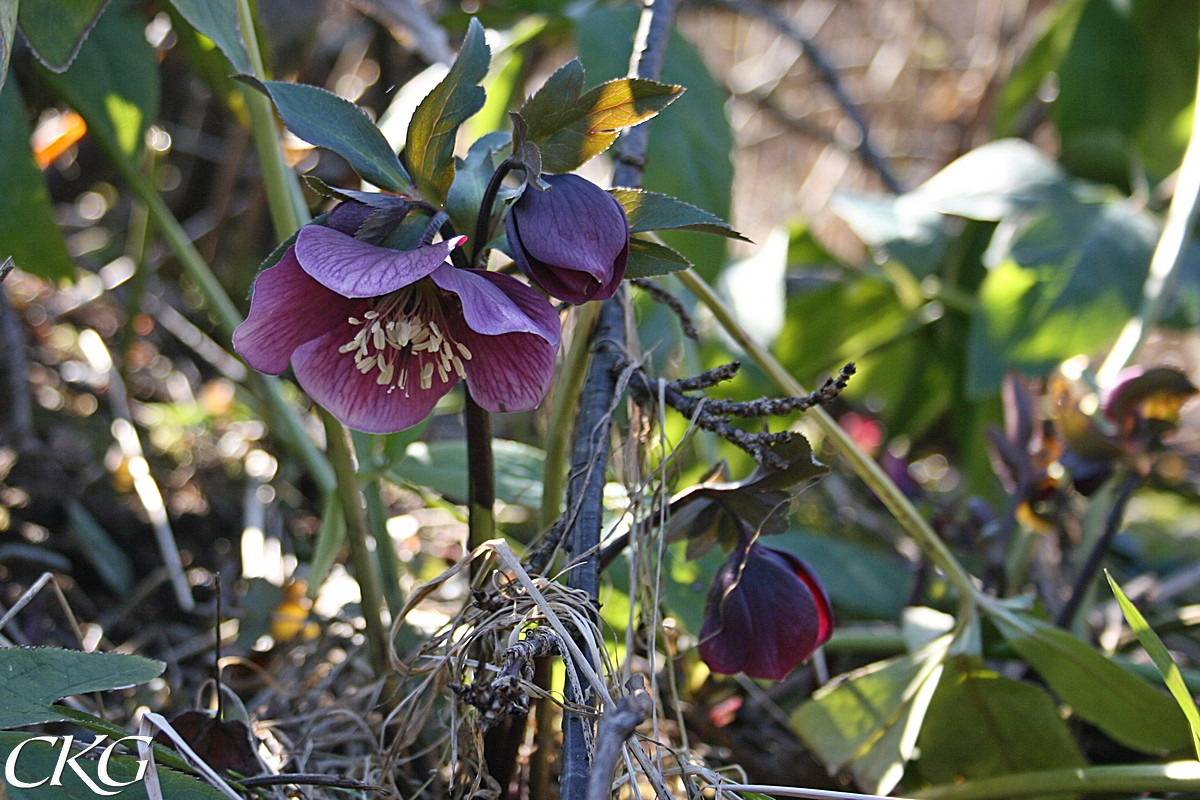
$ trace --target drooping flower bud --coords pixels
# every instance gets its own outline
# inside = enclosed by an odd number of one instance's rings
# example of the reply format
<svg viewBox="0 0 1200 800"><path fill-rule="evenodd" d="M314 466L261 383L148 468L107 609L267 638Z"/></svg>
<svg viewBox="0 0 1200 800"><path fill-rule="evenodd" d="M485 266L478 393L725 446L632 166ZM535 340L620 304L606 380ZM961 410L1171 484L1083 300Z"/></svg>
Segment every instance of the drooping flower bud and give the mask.
<svg viewBox="0 0 1200 800"><path fill-rule="evenodd" d="M624 276L629 250L629 226L623 207L611 195L585 179L573 174L541 176L551 188L547 192L529 185L512 207L506 222L507 237L514 260L530 281L552 296L575 304L612 297Z"/></svg>
<svg viewBox="0 0 1200 800"><path fill-rule="evenodd" d="M716 575L709 593L699 647L701 657L713 672L728 674L742 672L751 677L780 680L796 666L809 658L818 647L829 639L834 624L829 599L818 578L806 564L793 554L751 542L742 542L733 551Z"/></svg>

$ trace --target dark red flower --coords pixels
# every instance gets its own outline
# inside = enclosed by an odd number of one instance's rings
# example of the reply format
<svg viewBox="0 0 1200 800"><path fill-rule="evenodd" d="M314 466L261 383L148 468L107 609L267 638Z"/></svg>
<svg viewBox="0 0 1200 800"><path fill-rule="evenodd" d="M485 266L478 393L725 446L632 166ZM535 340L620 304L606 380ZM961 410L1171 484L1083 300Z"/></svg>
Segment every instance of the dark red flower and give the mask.
<svg viewBox="0 0 1200 800"><path fill-rule="evenodd" d="M833 619L829 598L816 575L802 560L790 553L743 540L733 551L716 575L709 593L699 647L701 657L713 672L728 674L742 672L751 677L779 680L807 658L832 635Z"/></svg>

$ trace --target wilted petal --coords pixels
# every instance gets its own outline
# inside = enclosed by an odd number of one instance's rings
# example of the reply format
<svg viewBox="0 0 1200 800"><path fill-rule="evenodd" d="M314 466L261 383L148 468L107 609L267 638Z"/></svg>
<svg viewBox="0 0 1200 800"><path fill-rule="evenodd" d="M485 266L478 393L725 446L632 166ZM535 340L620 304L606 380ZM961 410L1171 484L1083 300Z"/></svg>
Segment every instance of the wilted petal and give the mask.
<svg viewBox="0 0 1200 800"><path fill-rule="evenodd" d="M462 237L404 251L381 247L361 241L331 228L309 224L300 231L295 248L298 260L302 268L322 285L346 297L363 298L382 296L412 283L428 275L444 263L450 252L462 241Z"/></svg>
<svg viewBox="0 0 1200 800"><path fill-rule="evenodd" d="M279 374L285 371L294 350L300 345L322 334L345 320L363 305L361 301L351 300L327 289L317 282L300 267L293 248L289 248L278 264L262 271L256 279L249 315L233 334L233 347L254 368L264 373Z"/></svg>
<svg viewBox="0 0 1200 800"><path fill-rule="evenodd" d="M291 360L297 380L306 393L348 427L368 433L392 433L412 426L427 417L438 400L458 382L458 375L451 373L444 381L436 372L430 376L430 388L423 389L415 356L409 351L398 353L394 370L397 375L407 368L411 377L402 388L391 385L379 385L376 370L361 371L351 354L340 352L340 348L355 337L360 329L344 319L337 327L297 348Z"/></svg>
<svg viewBox="0 0 1200 800"><path fill-rule="evenodd" d="M702 657L712 671L725 674L742 672L751 677L780 680L796 666L810 657L817 647L827 641L832 631L832 613L828 598L815 574L800 559L789 553L755 543L738 545L718 573L709 594L699 648Z"/></svg>
<svg viewBox="0 0 1200 800"><path fill-rule="evenodd" d="M466 325L474 332L491 336L519 332L532 333L557 346L560 335L560 324L558 315L550 304L534 290L511 277L491 272L470 269L460 270L445 264L429 275L438 287L459 296Z"/></svg>

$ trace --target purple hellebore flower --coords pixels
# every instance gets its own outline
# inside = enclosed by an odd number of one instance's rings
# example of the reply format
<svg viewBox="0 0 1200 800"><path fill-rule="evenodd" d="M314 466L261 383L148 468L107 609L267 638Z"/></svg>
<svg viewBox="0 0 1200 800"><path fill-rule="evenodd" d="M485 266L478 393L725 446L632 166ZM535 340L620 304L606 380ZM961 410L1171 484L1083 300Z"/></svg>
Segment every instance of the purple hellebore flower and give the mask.
<svg viewBox="0 0 1200 800"><path fill-rule="evenodd" d="M717 573L709 593L699 647L701 657L713 672L724 674L742 672L751 677L780 680L796 666L809 658L818 647L829 639L834 624L829 599L818 578L805 563L793 554L751 542L742 541Z"/></svg>
<svg viewBox="0 0 1200 800"><path fill-rule="evenodd" d="M629 250L629 227L625 212L620 203L607 192L581 177L571 174L554 175L544 174L541 178L552 187L546 192L529 185L511 208L506 221L507 237L514 261L531 281L553 297L575 304L612 297L624 276Z"/></svg>
<svg viewBox="0 0 1200 800"><path fill-rule="evenodd" d="M476 403L493 412L528 410L539 405L551 380L560 337L560 323L556 311L537 291L509 276L473 269L454 269L445 259L465 236L400 252L351 237L372 210L348 202L331 213L327 226L307 224L277 264L257 276L249 315L233 334L234 347L252 367L268 374L281 374L290 363L303 390L350 428L372 433L391 433L423 421L439 399L464 378Z"/></svg>

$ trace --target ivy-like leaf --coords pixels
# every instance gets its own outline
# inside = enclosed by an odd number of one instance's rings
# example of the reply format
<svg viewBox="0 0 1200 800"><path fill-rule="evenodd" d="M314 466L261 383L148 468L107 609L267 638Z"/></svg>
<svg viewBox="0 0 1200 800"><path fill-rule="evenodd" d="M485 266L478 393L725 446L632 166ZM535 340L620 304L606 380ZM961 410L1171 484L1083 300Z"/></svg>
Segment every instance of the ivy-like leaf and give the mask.
<svg viewBox="0 0 1200 800"><path fill-rule="evenodd" d="M74 0L68 3L61 0L20 0L16 15L22 32L34 53L44 66L55 72L63 72L72 64L86 38L107 4L109 0Z"/></svg>
<svg viewBox="0 0 1200 800"><path fill-rule="evenodd" d="M174 7L196 30L213 41L225 56L236 71L243 74L249 74L253 72L248 55L241 36L236 0L172 0Z"/></svg>
<svg viewBox="0 0 1200 800"><path fill-rule="evenodd" d="M719 217L692 204L664 194L637 189L617 188L609 190L626 211L631 233L668 229L679 229L703 232L746 241L750 241Z"/></svg>
<svg viewBox="0 0 1200 800"><path fill-rule="evenodd" d="M0 652L0 729L67 719L61 712L51 707L52 703L63 697L84 693L124 688L147 682L161 674L166 665L135 655L84 652L51 648L2 648Z"/></svg>
<svg viewBox="0 0 1200 800"><path fill-rule="evenodd" d="M635 78L624 78L606 82L582 94L584 75L582 65L573 60L556 72L538 92L528 100L518 113L528 126L528 138L541 148L543 171L551 173L569 172L610 147L621 130L650 119L682 94L683 87Z"/></svg>
<svg viewBox="0 0 1200 800"><path fill-rule="evenodd" d="M415 179L417 187L430 202L440 205L444 202L455 175L453 151L458 127L483 107L486 97L484 89L477 85L486 76L491 57L490 49L486 43L483 26L473 17L458 56L444 80L418 104L408 127L405 157Z"/></svg>
<svg viewBox="0 0 1200 800"><path fill-rule="evenodd" d="M638 238L631 238L626 273L626 278L649 277L666 274L691 267L691 263L683 256L672 248Z"/></svg>
<svg viewBox="0 0 1200 800"><path fill-rule="evenodd" d="M275 81L260 82L242 77L246 82L265 89L271 98L288 128L300 138L314 145L331 150L345 158L361 177L379 188L403 194L412 190L412 181L380 131L361 109L354 104L324 89L315 86Z"/></svg>
<svg viewBox="0 0 1200 800"><path fill-rule="evenodd" d="M73 273L73 264L55 220L47 187L30 150L30 133L18 84L12 80L0 92L0 163L6 164L4 192L0 192L0 264L14 262L26 271L48 279L68 279Z"/></svg>

